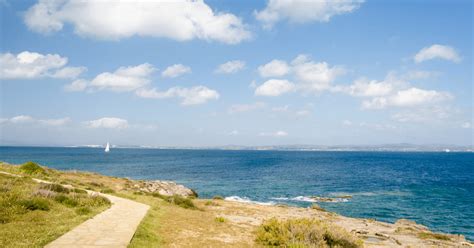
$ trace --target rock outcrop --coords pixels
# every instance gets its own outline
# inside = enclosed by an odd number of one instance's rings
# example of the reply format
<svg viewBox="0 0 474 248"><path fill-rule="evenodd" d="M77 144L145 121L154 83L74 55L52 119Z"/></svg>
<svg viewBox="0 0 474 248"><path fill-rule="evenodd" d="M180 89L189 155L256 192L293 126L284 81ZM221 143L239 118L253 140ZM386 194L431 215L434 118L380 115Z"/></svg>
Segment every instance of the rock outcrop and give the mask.
<svg viewBox="0 0 474 248"><path fill-rule="evenodd" d="M185 197L198 197L197 193L193 190L184 186L171 181L161 181L157 180L155 181L142 181L136 182L133 186L134 189L142 192L149 193L157 193L166 196L179 195Z"/></svg>

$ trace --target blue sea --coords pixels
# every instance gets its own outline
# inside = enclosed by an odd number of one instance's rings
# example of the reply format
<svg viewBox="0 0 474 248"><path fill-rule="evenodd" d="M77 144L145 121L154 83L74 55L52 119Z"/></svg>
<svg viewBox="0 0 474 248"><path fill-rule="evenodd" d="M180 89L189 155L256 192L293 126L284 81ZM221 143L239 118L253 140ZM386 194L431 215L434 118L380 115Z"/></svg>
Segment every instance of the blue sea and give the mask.
<svg viewBox="0 0 474 248"><path fill-rule="evenodd" d="M353 152L265 151L193 150L133 149L114 149L106 155L101 148L0 147L0 160L12 163L23 163L30 160L55 169L92 171L112 176L127 177L133 179L149 179L172 180L195 189L203 198L221 195L235 200L250 201L261 204L270 204L283 203L305 207L312 204L311 196L333 197L343 195L352 195L352 199L317 203L323 207L346 216L372 218L383 221L393 222L401 218L410 219L427 226L436 231L466 235L469 240L474 240L474 153L406 152Z"/></svg>

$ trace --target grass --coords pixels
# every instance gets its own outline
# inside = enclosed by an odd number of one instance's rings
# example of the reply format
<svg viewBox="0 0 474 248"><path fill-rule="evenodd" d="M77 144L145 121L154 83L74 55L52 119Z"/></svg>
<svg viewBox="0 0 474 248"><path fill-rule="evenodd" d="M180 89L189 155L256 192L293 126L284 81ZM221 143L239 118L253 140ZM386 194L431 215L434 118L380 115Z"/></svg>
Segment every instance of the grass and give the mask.
<svg viewBox="0 0 474 248"><path fill-rule="evenodd" d="M283 247L297 247L301 248L312 247L335 247L356 248L363 247L363 242L351 234L339 227L318 220L310 219L293 219L282 221L273 218L266 221L257 229L257 236L256 241L261 244L266 246Z"/></svg>
<svg viewBox="0 0 474 248"><path fill-rule="evenodd" d="M179 195L172 195L174 196L165 197L164 200L168 202L186 209L198 209L195 205L191 199L183 197Z"/></svg>
<svg viewBox="0 0 474 248"><path fill-rule="evenodd" d="M417 236L422 239L432 239L443 240L448 241L452 239L448 236L449 235L437 233L425 232L419 232Z"/></svg>
<svg viewBox="0 0 474 248"><path fill-rule="evenodd" d="M42 247L79 224L107 208L111 204L106 200L68 190L60 185L48 185L40 184L27 177L17 177L1 174L0 175L0 247ZM17 172L23 171L27 174L41 173L41 175L47 175L47 170L23 170L22 167L16 167ZM26 168L34 168L35 166L28 165Z"/></svg>
<svg viewBox="0 0 474 248"><path fill-rule="evenodd" d="M224 200L224 197L219 195L215 195L214 197L213 195L213 199L216 200Z"/></svg>
<svg viewBox="0 0 474 248"><path fill-rule="evenodd" d="M32 175L40 174L44 174L46 173L45 169L40 166L36 163L30 161L25 163L20 166L20 170L24 173Z"/></svg>

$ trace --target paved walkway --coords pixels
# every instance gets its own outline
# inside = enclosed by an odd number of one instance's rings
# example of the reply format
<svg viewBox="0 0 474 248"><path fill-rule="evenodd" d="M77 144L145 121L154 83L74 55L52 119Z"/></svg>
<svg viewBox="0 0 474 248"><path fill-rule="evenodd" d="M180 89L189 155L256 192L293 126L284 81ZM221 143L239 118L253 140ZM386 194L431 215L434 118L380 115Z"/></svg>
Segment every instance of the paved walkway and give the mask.
<svg viewBox="0 0 474 248"><path fill-rule="evenodd" d="M141 221L147 213L149 206L141 203L111 195L90 191L88 192L92 194L98 194L107 198L112 202L112 206L108 209L81 224L72 230L68 232L44 247L49 248L78 248L95 247L99 248L114 247L114 248L127 247ZM51 183L36 178L35 181L46 183ZM18 176L16 175L0 171L0 173Z"/></svg>

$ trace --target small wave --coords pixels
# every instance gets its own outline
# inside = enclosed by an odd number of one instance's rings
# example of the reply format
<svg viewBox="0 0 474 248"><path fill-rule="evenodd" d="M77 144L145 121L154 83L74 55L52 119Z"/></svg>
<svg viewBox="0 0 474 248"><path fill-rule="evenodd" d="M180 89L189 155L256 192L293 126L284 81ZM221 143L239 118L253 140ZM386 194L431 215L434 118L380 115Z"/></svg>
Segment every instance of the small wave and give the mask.
<svg viewBox="0 0 474 248"><path fill-rule="evenodd" d="M275 202L272 201L268 202L264 202L254 201L246 197L232 196L228 196L230 197L225 197L225 200L230 201L239 202L255 204L260 205L275 205Z"/></svg>
<svg viewBox="0 0 474 248"><path fill-rule="evenodd" d="M290 199L286 197L285 197L272 197L269 199L280 201L286 201Z"/></svg>
<svg viewBox="0 0 474 248"><path fill-rule="evenodd" d="M311 202L315 203L316 202L348 202L348 199L346 198L332 198L324 197L310 196L312 197L304 196L296 196L298 197L291 198L291 200L296 201Z"/></svg>

